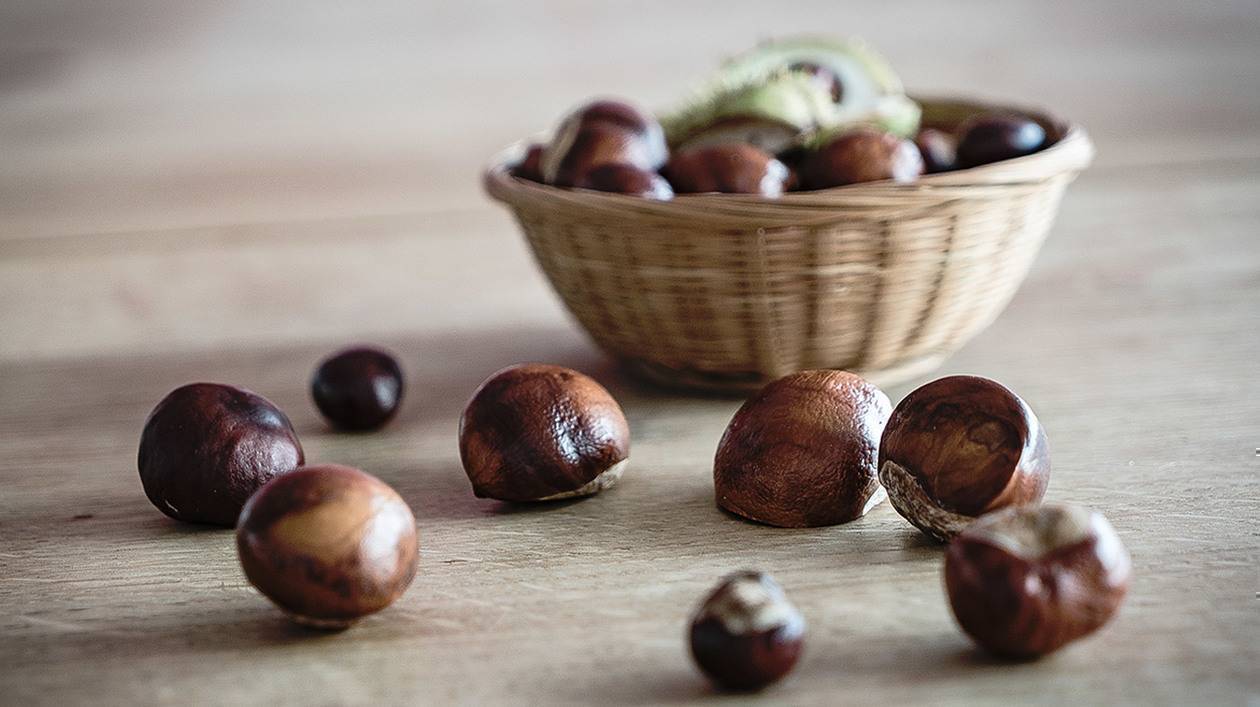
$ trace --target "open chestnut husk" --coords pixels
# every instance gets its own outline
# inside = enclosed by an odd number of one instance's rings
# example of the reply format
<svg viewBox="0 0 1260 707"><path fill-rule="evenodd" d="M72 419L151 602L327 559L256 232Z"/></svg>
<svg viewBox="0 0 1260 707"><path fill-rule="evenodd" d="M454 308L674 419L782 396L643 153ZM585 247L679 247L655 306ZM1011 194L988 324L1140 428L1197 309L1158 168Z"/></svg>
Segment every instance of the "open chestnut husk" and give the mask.
<svg viewBox="0 0 1260 707"><path fill-rule="evenodd" d="M237 530L237 545L241 565L250 583L298 622L322 628L343 628L362 617L385 608L403 594L415 576L418 563L418 541L414 516L405 501L384 482L358 469L334 464L308 466L273 480L251 497L243 510Z"/></svg>
<svg viewBox="0 0 1260 707"><path fill-rule="evenodd" d="M139 443L138 468L144 491L153 505L167 515L181 521L233 527L246 500L273 477L293 471L305 461L302 447L287 416L268 400L248 390L216 383L195 383L176 388L154 407L146 420Z"/></svg>
<svg viewBox="0 0 1260 707"><path fill-rule="evenodd" d="M1034 120L1020 115L1001 113L985 113L970 119L958 128L957 161L959 167L967 168L1027 155L1044 148L1047 136L1044 128Z"/></svg>
<svg viewBox="0 0 1260 707"><path fill-rule="evenodd" d="M1009 508L982 516L954 539L946 550L944 570L946 587L952 611L963 630L981 647L998 656L1026 659L1045 655L1096 631L1113 617L1126 594L1131 572L1130 557L1109 522L1101 514L1073 506L1046 506L1035 508Z"/></svg>
<svg viewBox="0 0 1260 707"><path fill-rule="evenodd" d="M889 180L897 182L912 182L922 174L924 169L923 160L915 144L896 135L871 128L859 128L844 133L828 142L806 158L799 169L802 189L814 190L872 181Z"/></svg>
<svg viewBox="0 0 1260 707"><path fill-rule="evenodd" d="M459 425L460 457L476 496L514 502L545 501L591 495L613 485L620 478L629 456L629 427L622 410L607 390L585 374L559 366L539 364L522 364L501 370L482 383L466 406Z"/></svg>
<svg viewBox="0 0 1260 707"><path fill-rule="evenodd" d="M545 183L571 188L590 169L606 164L627 164L652 172L661 168L668 158L668 150L662 128L656 119L631 105L620 101L600 100L583 106L570 113L559 125L541 157L540 167Z"/></svg>
<svg viewBox="0 0 1260 707"><path fill-rule="evenodd" d="M929 383L912 392L896 406L883 431L879 446L879 477L894 508L921 531L941 541L948 541L980 515L1008 506L1039 505L1049 481L1050 460L1046 434L1030 407L1011 390L990 379L972 376L949 376Z"/></svg>
<svg viewBox="0 0 1260 707"><path fill-rule="evenodd" d="M662 171L676 193L738 193L777 197L789 188L792 175L787 166L767 152L747 144L722 144L676 152Z"/></svg>
<svg viewBox="0 0 1260 707"><path fill-rule="evenodd" d="M580 188L613 193L617 193L664 201L674 198L674 191L669 182L659 174L628 164L603 164L583 172L577 179L573 186Z"/></svg>
<svg viewBox="0 0 1260 707"><path fill-rule="evenodd" d="M760 690L780 680L792 670L799 658L804 643L805 621L800 612L787 598L780 586L768 576L759 572L743 571L725 578L703 602L693 616L689 631L691 653L700 670L721 689L745 691Z"/></svg>
<svg viewBox="0 0 1260 707"><path fill-rule="evenodd" d="M855 374L833 370L813 370L791 374L768 384L737 411L720 441L714 464L715 495L720 508L755 521L782 527L811 527L839 524L859 518L885 498L877 476L876 462L879 439L892 407L885 393Z"/></svg>

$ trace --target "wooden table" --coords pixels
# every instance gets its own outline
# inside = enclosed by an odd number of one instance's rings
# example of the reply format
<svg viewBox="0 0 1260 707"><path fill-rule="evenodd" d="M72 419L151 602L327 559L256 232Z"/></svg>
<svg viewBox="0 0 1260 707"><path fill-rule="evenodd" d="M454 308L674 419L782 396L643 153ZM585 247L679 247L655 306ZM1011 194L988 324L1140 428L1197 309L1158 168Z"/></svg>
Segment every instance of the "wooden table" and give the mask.
<svg viewBox="0 0 1260 707"><path fill-rule="evenodd" d="M763 699L797 704L973 702L1240 704L1260 701L1260 534L1260 402L1260 43L1260 7L1253 3L1005 3L956 7L923 0L880 7L834 1L739 8L716 2L607 8L601 3L396 3L366 9L130 1L72 10L38 3L0 7L0 570L0 704L555 702L686 702L711 695L687 659L683 631L693 604L726 571L761 567L780 579L811 625L806 654L794 674ZM887 51L913 88L1044 102L1087 125L1100 148L1097 164L1070 190L1054 234L1009 311L940 371L985 373L1020 391L1049 429L1055 469L1048 497L1105 511L1133 554L1136 582L1118 619L1098 635L1039 663L1003 664L979 655L952 623L940 582L941 553L883 504L857 523L824 529L780 530L740 522L714 507L709 469L717 440L739 400L679 397L633 386L584 340L536 271L508 215L480 196L476 170L491 152L591 93L629 94L656 106L679 94L717 57L763 35L824 27L863 34ZM269 395L293 417L310 459L360 465L395 486L416 511L422 538L422 572L399 604L341 634L294 628L243 580L230 533L169 522L142 495L135 468L136 441L146 412L170 388L195 379L236 383ZM621 486L588 501L515 509L473 498L456 456L457 413L478 381L502 365L528 359L572 365L604 381L625 406L633 431L634 461ZM364 339L399 351L410 383L401 418L379 435L347 436L327 432L306 396L312 365L334 347Z"/></svg>

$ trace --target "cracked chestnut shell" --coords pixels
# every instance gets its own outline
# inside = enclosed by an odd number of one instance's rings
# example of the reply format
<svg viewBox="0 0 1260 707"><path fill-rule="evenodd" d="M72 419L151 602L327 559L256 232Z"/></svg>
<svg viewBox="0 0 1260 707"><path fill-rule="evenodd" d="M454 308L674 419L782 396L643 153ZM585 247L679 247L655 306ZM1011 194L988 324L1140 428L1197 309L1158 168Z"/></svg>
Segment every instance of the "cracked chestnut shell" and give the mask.
<svg viewBox="0 0 1260 707"><path fill-rule="evenodd" d="M728 511L758 522L783 527L809 527L839 524L859 518L885 498L877 477L877 454L879 438L892 407L885 393L855 374L833 370L813 370L791 374L770 383L738 409L719 443L713 471L717 504Z"/></svg>
<svg viewBox="0 0 1260 707"><path fill-rule="evenodd" d="M841 135L808 156L799 170L803 189L814 190L872 181L889 180L905 183L916 180L924 171L923 159L914 143L889 133L869 128L859 128Z"/></svg>
<svg viewBox="0 0 1260 707"><path fill-rule="evenodd" d="M947 592L954 615L964 631L981 647L996 655L1015 658L1032 658L1048 654L1099 629L1113 617L1127 592L1131 571L1130 557L1109 522L1101 514L1074 506L1047 506L1036 508L1009 508L983 516L955 538L946 551L944 570Z"/></svg>
<svg viewBox="0 0 1260 707"><path fill-rule="evenodd" d="M237 544L241 565L250 583L299 623L326 628L343 628L362 617L385 608L403 594L415 576L418 563L418 541L414 516L405 501L384 482L358 469L335 464L308 466L273 480L251 497L243 510L237 530Z"/></svg>
<svg viewBox="0 0 1260 707"><path fill-rule="evenodd" d="M1050 460L1045 432L1030 407L1014 393L994 380L972 376L950 376L933 381L913 391L896 406L884 430L879 449L879 477L895 510L923 532L941 541L949 540L978 516L1004 507L1040 504L1049 480Z"/></svg>
<svg viewBox="0 0 1260 707"><path fill-rule="evenodd" d="M743 571L725 578L705 599L693 616L689 632L691 653L700 670L721 689L745 691L758 690L778 681L792 670L799 658L804 642L805 622L799 611L787 598L780 586L768 576L759 572Z"/></svg>
<svg viewBox="0 0 1260 707"><path fill-rule="evenodd" d="M242 388L212 383L193 383L172 390L150 413L143 428L138 451L138 470L147 497L160 511L179 521L234 527L243 504L257 489L277 475L292 471L304 462L303 450L288 417L267 399Z"/></svg>
<svg viewBox="0 0 1260 707"><path fill-rule="evenodd" d="M594 494L618 481L629 456L629 427L623 412L608 391L588 376L568 368L542 364L524 364L505 368L484 381L473 395L460 420L459 437L461 459L476 496L516 502L553 500Z"/></svg>
<svg viewBox="0 0 1260 707"><path fill-rule="evenodd" d="M957 161L959 167L967 168L1027 155L1037 151L1045 145L1046 133L1043 127L1035 121L1020 115L997 113L987 113L969 119L958 130Z"/></svg>
<svg viewBox="0 0 1260 707"><path fill-rule="evenodd" d="M615 100L599 100L584 105L569 114L559 125L541 157L541 172L547 183L565 187L574 186L586 171L604 164L628 164L654 173L667 161L668 151L662 127L656 119L628 103Z"/></svg>
<svg viewBox="0 0 1260 707"><path fill-rule="evenodd" d="M666 201L674 198L674 192L669 183L657 173L627 164L605 164L590 169L580 175L573 186L580 188L636 196L650 199Z"/></svg>
<svg viewBox="0 0 1260 707"><path fill-rule="evenodd" d="M780 196L787 188L792 174L785 164L763 150L746 144L723 144L689 149L674 154L662 171L677 193L731 193L754 194L772 197Z"/></svg>
<svg viewBox="0 0 1260 707"><path fill-rule="evenodd" d="M356 347L341 351L321 362L312 377L311 394L321 414L336 428L348 431L366 431L380 428L394 416L401 402L404 388L402 371L396 359L387 352L371 347Z"/></svg>

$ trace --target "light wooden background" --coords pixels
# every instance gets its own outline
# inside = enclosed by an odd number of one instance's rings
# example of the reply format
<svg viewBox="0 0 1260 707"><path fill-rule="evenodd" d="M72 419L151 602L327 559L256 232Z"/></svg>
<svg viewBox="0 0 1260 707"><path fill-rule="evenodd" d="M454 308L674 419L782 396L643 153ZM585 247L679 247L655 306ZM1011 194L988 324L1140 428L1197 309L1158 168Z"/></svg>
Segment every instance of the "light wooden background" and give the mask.
<svg viewBox="0 0 1260 707"><path fill-rule="evenodd" d="M798 704L895 703L1257 704L1260 699L1260 456L1260 4L1246 2L764 3L414 2L377 4L10 1L0 4L0 704L246 704L682 702L712 697L687 660L682 633L693 602L725 571L757 566L778 576L811 624L806 654L793 677L758 700ZM1049 499L1090 504L1109 515L1134 556L1136 583L1117 621L1096 637L1037 664L998 664L974 652L952 623L940 584L941 549L924 541L885 504L853 525L813 530L772 530L724 516L712 503L710 464L719 435L739 401L669 396L630 385L574 328L534 267L508 216L479 193L478 166L493 152L591 94L626 94L658 107L679 94L720 56L764 36L804 30L861 34L884 49L913 89L1043 103L1087 125L1099 147L1098 163L1070 189L1058 226L1010 310L941 371L985 373L1021 391L1049 429L1055 465ZM415 508L422 536L422 573L398 605L342 634L295 630L242 579L230 534L172 524L145 501L134 465L144 415L172 386L198 379L242 384L274 399L293 417L311 460L357 464L394 485ZM456 416L477 381L500 366L526 359L573 365L607 382L626 408L633 430L633 463L621 486L589 501L517 510L474 499L457 461ZM352 437L327 433L306 397L307 375L331 348L366 339L395 347L410 377L404 412L385 433Z"/></svg>

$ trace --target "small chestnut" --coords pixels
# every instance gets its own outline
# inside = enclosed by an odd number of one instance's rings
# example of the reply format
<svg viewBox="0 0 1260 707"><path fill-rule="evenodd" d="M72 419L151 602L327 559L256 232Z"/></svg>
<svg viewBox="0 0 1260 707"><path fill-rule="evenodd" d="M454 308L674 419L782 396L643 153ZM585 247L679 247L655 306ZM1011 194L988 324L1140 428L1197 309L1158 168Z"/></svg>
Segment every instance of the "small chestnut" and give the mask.
<svg viewBox="0 0 1260 707"><path fill-rule="evenodd" d="M246 500L272 477L290 472L305 462L302 447L288 418L270 401L252 392L232 386L210 383L193 383L175 389L159 402L146 419L139 444L138 467L145 494L160 511L177 520L233 527Z"/></svg>
<svg viewBox="0 0 1260 707"><path fill-rule="evenodd" d="M956 165L956 142L953 136L946 132L935 128L922 128L915 137L915 144L921 154L924 164L925 173L939 173L954 169Z"/></svg>
<svg viewBox="0 0 1260 707"><path fill-rule="evenodd" d="M658 174L629 164L603 164L590 169L580 175L573 186L584 189L625 194L651 199L666 201L673 198L674 191L666 180Z"/></svg>
<svg viewBox="0 0 1260 707"><path fill-rule="evenodd" d="M805 159L799 171L803 189L814 190L870 181L889 180L905 183L913 181L922 174L924 167L923 159L914 143L892 134L871 128L859 128L843 134L827 143Z"/></svg>
<svg viewBox="0 0 1260 707"><path fill-rule="evenodd" d="M540 364L521 364L504 369L491 376L476 390L462 415L459 428L460 457L476 496L514 502L544 501L590 495L612 486L621 476L629 455L629 428L623 412L609 392L588 376L564 367Z"/></svg>
<svg viewBox="0 0 1260 707"><path fill-rule="evenodd" d="M747 144L724 144L685 150L674 154L662 171L677 193L706 193L710 192L756 194L771 197L779 196L787 189L791 174L790 170L771 154Z"/></svg>
<svg viewBox="0 0 1260 707"><path fill-rule="evenodd" d="M277 478L260 489L244 506L237 531L237 544L241 565L250 583L299 623L325 628L343 628L362 617L385 608L402 595L413 579L418 565L418 541L414 516L405 501L383 481L355 468L333 464L307 466Z"/></svg>
<svg viewBox="0 0 1260 707"><path fill-rule="evenodd" d="M523 158L511 168L510 175L526 180L540 183L544 182L541 165L542 156L545 148L542 144L534 143L528 147Z"/></svg>
<svg viewBox="0 0 1260 707"><path fill-rule="evenodd" d="M338 352L321 362L312 377L311 394L320 412L336 428L349 431L365 431L379 428L392 418L400 405L403 393L403 375L398 362L387 352L372 347L355 347Z"/></svg>
<svg viewBox="0 0 1260 707"><path fill-rule="evenodd" d="M1050 461L1045 432L1030 407L1013 392L993 380L972 376L949 376L931 382L913 391L896 406L885 428L879 447L879 476L894 508L921 531L941 541L948 541L978 516L1006 506L1039 505L1049 481Z"/></svg>
<svg viewBox="0 0 1260 707"><path fill-rule="evenodd" d="M760 690L781 679L792 670L799 658L804 643L805 621L800 612L787 598L780 586L768 576L760 572L743 571L725 578L700 605L690 623L690 647L693 658L703 673L721 689L745 691Z"/></svg>
<svg viewBox="0 0 1260 707"><path fill-rule="evenodd" d="M1101 514L1073 506L1046 506L1035 508L1007 508L981 517L955 538L946 550L944 569L946 588L953 612L962 629L984 649L996 655L1015 658L1033 658L1053 652L1068 643L1093 633L1113 617L1127 592L1131 569L1130 557L1109 522Z"/></svg>
<svg viewBox="0 0 1260 707"><path fill-rule="evenodd" d="M541 171L546 182L558 186L572 187L584 172L599 165L617 163L630 164L649 171L657 171L669 157L662 127L657 120L629 104L620 101L602 100L585 105L572 112L561 122L541 157Z"/></svg>
<svg viewBox="0 0 1260 707"><path fill-rule="evenodd" d="M959 138L957 148L957 162L959 167L967 168L1031 154L1044 146L1046 139L1045 129L1036 121L1020 115L997 113L987 113L971 118L959 127Z"/></svg>
<svg viewBox="0 0 1260 707"><path fill-rule="evenodd" d="M833 370L813 370L791 374L768 384L737 411L720 441L714 464L715 495L720 508L755 521L781 527L810 527L840 524L860 517L886 497L878 481L876 464L878 440L890 413L890 401L882 391L855 374Z"/></svg>

